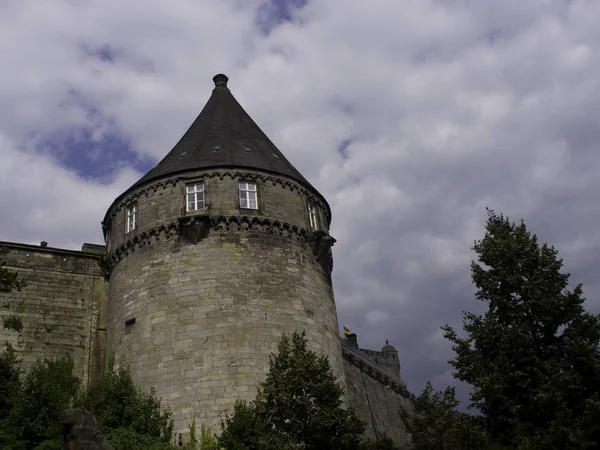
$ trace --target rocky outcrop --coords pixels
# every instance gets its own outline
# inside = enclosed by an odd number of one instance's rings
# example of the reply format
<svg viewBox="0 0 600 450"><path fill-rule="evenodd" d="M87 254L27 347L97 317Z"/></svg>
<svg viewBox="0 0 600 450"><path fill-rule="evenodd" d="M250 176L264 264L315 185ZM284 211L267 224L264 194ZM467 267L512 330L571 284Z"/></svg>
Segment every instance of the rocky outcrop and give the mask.
<svg viewBox="0 0 600 450"><path fill-rule="evenodd" d="M61 422L63 426L64 442L64 450L113 450L113 448L104 437L100 431L96 420L90 412L82 408L80 409L70 409L63 412L61 418Z"/></svg>

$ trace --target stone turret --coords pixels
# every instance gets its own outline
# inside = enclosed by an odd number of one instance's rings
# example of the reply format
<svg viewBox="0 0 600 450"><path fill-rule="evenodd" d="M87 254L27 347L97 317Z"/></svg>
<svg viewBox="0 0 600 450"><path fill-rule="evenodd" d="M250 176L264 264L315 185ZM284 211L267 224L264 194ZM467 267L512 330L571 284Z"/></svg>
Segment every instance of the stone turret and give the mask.
<svg viewBox="0 0 600 450"><path fill-rule="evenodd" d="M355 333L347 333L342 342L346 348L367 357L373 363L380 367L381 369L399 379L401 379L400 368L400 363L398 353L395 347L389 344L387 340L381 351L359 348L357 336Z"/></svg>
<svg viewBox="0 0 600 450"><path fill-rule="evenodd" d="M265 378L270 353L274 351L282 333L305 329L310 347L321 354L328 355L334 372L343 383L344 375L336 312L331 281L333 239L329 234L330 208L323 196L301 175L265 135L234 98L227 86L228 78L221 74L214 77L215 87L205 107L178 143L155 167L114 201L106 213L103 224L107 247L103 270L110 277L107 340L108 354L114 354L118 362L129 366L135 383L145 390L153 388L174 414L176 431L185 433L192 420L214 427L220 415L232 408L235 400L253 398L257 384Z"/></svg>
<svg viewBox="0 0 600 450"><path fill-rule="evenodd" d="M386 339L386 345L382 348L381 355L382 365L389 371L395 375L400 376L400 365L398 353L395 347L389 344L389 343Z"/></svg>

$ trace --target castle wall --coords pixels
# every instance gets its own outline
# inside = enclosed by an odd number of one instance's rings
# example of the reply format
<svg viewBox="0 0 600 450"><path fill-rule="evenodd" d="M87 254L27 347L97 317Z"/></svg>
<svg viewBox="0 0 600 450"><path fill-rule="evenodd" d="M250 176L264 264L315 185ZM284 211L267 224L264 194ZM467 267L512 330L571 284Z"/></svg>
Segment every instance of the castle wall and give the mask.
<svg viewBox="0 0 600 450"><path fill-rule="evenodd" d="M104 247L87 245L91 252L83 252L20 244L0 242L0 247L5 247L10 251L6 257L8 268L16 270L27 285L21 292L0 293L0 314L2 321L0 332L0 344L11 343L22 362L22 368L27 369L39 359L60 357L67 353L74 357L75 375L80 378L83 387L100 372L103 359L104 320L107 303L107 284L100 275L98 264L98 250ZM19 331L6 327L7 319L12 316L19 318L23 329Z"/></svg>
<svg viewBox="0 0 600 450"><path fill-rule="evenodd" d="M268 369L269 355L275 351L282 334L302 329L306 330L309 346L319 353L329 355L334 373L343 381L343 370L336 312L330 280L330 268L317 259L308 242L308 222L303 191L258 178L259 211L239 210L237 178L226 176L222 178L205 176L206 201L212 206L196 217L200 222L180 221L184 206L184 180L163 184L137 197L139 212L139 229L132 235L124 236L124 208L112 215L110 235L113 245L109 260L114 266L110 277L109 330L107 344L119 362L129 365L136 384L144 389L153 388L174 413L176 429L184 433L192 419L218 429L219 416L232 408L236 398L253 399L257 384L263 380Z"/></svg>
<svg viewBox="0 0 600 450"><path fill-rule="evenodd" d="M393 377L389 377L385 370L376 368L374 364L370 364L350 349L344 346L344 369L349 403L355 410L359 416L367 425L365 434L370 438L380 438L386 435L398 445L408 444L410 437L407 433L399 415L401 408L410 408L408 393L400 380Z"/></svg>
<svg viewBox="0 0 600 450"><path fill-rule="evenodd" d="M367 349L360 349L360 352L362 352L385 370L391 374L395 376L400 377L400 364L398 354L395 350L386 352Z"/></svg>

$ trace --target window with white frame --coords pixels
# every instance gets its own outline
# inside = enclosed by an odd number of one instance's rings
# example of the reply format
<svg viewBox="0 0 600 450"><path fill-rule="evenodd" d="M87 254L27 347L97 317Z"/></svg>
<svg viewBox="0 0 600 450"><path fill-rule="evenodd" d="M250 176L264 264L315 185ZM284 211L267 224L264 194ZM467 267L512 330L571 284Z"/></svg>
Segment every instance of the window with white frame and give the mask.
<svg viewBox="0 0 600 450"><path fill-rule="evenodd" d="M137 217L138 213L137 204L133 204L129 206L128 206L126 211L127 217L127 232L131 232L137 228Z"/></svg>
<svg viewBox="0 0 600 450"><path fill-rule="evenodd" d="M188 212L200 210L205 208L204 183L195 183L193 184L189 184L186 186L187 208Z"/></svg>
<svg viewBox="0 0 600 450"><path fill-rule="evenodd" d="M245 182L239 182L240 202L240 207L246 209L258 209L257 202L257 191L255 183Z"/></svg>
<svg viewBox="0 0 600 450"><path fill-rule="evenodd" d="M318 229L316 208L314 204L309 204L308 209L309 217L310 227L314 230Z"/></svg>

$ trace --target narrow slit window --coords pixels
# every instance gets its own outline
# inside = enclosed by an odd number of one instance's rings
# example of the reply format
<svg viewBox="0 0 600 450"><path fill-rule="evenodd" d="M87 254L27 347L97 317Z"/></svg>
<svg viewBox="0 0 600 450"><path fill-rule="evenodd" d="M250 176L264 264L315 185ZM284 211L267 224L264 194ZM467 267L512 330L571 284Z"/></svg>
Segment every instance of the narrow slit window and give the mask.
<svg viewBox="0 0 600 450"><path fill-rule="evenodd" d="M315 205L311 204L309 204L308 209L309 217L310 227L314 230L318 229L317 219L317 215Z"/></svg>
<svg viewBox="0 0 600 450"><path fill-rule="evenodd" d="M186 188L187 206L187 210L188 212L200 210L204 209L205 207L204 184L202 183L188 184Z"/></svg>
<svg viewBox="0 0 600 450"><path fill-rule="evenodd" d="M240 207L244 209L258 209L257 204L257 191L255 183L243 182L239 182L240 200Z"/></svg>
<svg viewBox="0 0 600 450"><path fill-rule="evenodd" d="M128 207L127 208L127 231L128 233L136 229L137 227L137 214L138 216L137 204L133 204Z"/></svg>

